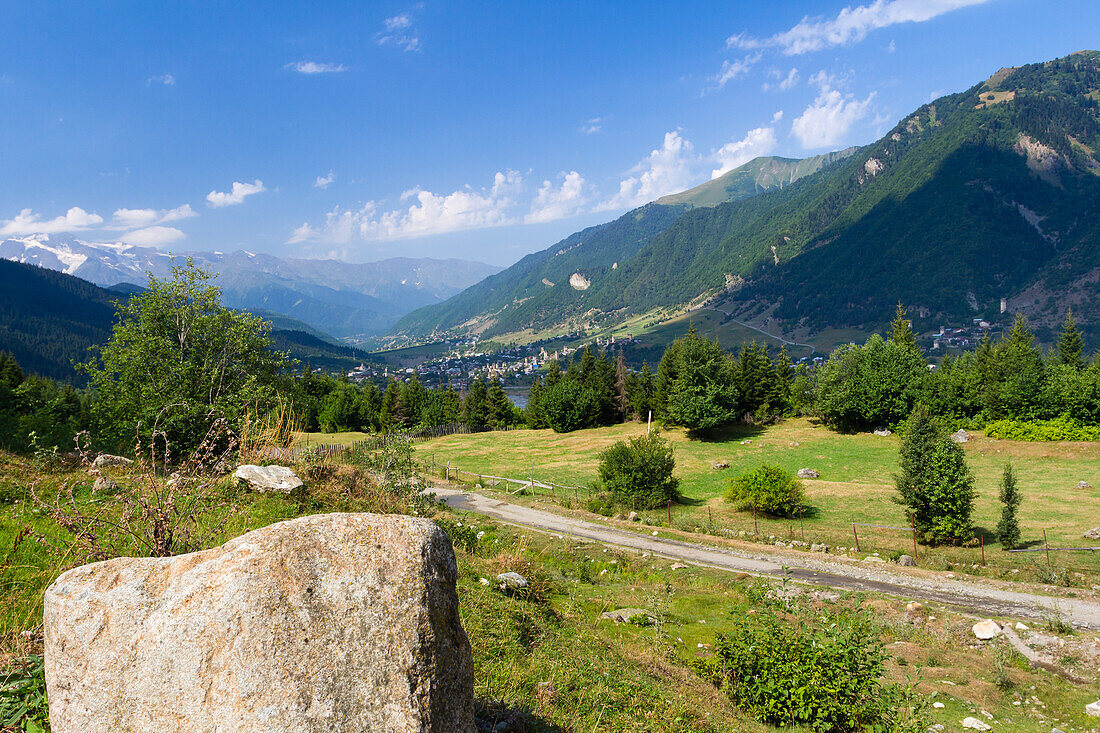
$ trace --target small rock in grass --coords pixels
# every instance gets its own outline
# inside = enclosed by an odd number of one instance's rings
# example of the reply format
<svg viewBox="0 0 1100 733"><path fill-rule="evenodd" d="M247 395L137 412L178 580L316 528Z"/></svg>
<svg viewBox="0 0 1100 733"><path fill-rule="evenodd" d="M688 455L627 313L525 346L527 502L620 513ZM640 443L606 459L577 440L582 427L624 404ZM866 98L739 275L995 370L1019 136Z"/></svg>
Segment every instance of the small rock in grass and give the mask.
<svg viewBox="0 0 1100 733"><path fill-rule="evenodd" d="M1095 701L1095 702L1087 704L1084 709L1086 714L1091 717L1100 717L1100 700Z"/></svg>
<svg viewBox="0 0 1100 733"><path fill-rule="evenodd" d="M103 492L112 493L118 490L119 488L118 484L111 479L100 475L95 481L93 485L93 492L96 493Z"/></svg>
<svg viewBox="0 0 1100 733"><path fill-rule="evenodd" d="M951 435L951 440L957 443L965 443L969 442L970 438L969 432L968 434L964 429L960 429Z"/></svg>
<svg viewBox="0 0 1100 733"><path fill-rule="evenodd" d="M864 558L864 562L875 563L886 563L881 557L875 556L868 556Z"/></svg>
<svg viewBox="0 0 1100 733"><path fill-rule="evenodd" d="M502 573L497 576L498 583L501 590L518 590L528 587L528 580L516 572L511 572Z"/></svg>
<svg viewBox="0 0 1100 733"><path fill-rule="evenodd" d="M888 429L884 428L878 428L873 431L874 436L887 437L892 435L892 431Z"/></svg>
<svg viewBox="0 0 1100 733"><path fill-rule="evenodd" d="M671 566L671 570L676 570L685 568L689 567L687 565L680 563L676 563Z"/></svg>
<svg viewBox="0 0 1100 733"><path fill-rule="evenodd" d="M989 640L999 636L1002 632L1001 626L995 621L991 619L986 620L973 625L972 630L976 638L983 640Z"/></svg>
<svg viewBox="0 0 1100 733"><path fill-rule="evenodd" d="M1086 531L1082 534L1084 538L1089 539L1100 540L1100 526L1099 526Z"/></svg>
<svg viewBox="0 0 1100 733"><path fill-rule="evenodd" d="M817 543L811 544L810 551L813 552L818 552L825 553L829 552L829 546L825 544Z"/></svg>
<svg viewBox="0 0 1100 733"><path fill-rule="evenodd" d="M1025 624L1021 622L1017 622L1014 628L1019 631L1030 631L1030 627Z"/></svg>
<svg viewBox="0 0 1100 733"><path fill-rule="evenodd" d="M911 555L903 554L898 558L897 563L899 566L912 567L916 566L916 561Z"/></svg>
<svg viewBox="0 0 1100 733"><path fill-rule="evenodd" d="M983 731L991 730L991 726L983 721L973 717L967 717L962 722L962 727L965 728Z"/></svg>
<svg viewBox="0 0 1100 733"><path fill-rule="evenodd" d="M731 466L729 463L723 460L721 460L712 462L712 468L716 470L720 470L727 469Z"/></svg>
<svg viewBox="0 0 1100 733"><path fill-rule="evenodd" d="M1076 484L1076 488L1081 489L1089 489L1094 488L1086 481L1082 480Z"/></svg>
<svg viewBox="0 0 1100 733"><path fill-rule="evenodd" d="M104 453L97 456L92 465L98 468L104 467L123 466L133 464L133 460L126 457Z"/></svg>
<svg viewBox="0 0 1100 733"><path fill-rule="evenodd" d="M624 608L602 613L600 616L601 619L614 621L616 623L632 623L636 625L650 625L656 622L656 618L645 609L635 608Z"/></svg>
<svg viewBox="0 0 1100 733"><path fill-rule="evenodd" d="M797 477L800 478L815 479L820 477L820 473L814 469L808 468L800 468L797 473Z"/></svg>
<svg viewBox="0 0 1100 733"><path fill-rule="evenodd" d="M276 465L261 466L246 464L238 467L233 474L236 479L246 484L252 489L261 493L274 493L289 494L305 485L290 468Z"/></svg>
<svg viewBox="0 0 1100 733"><path fill-rule="evenodd" d="M627 515L627 519L632 522L640 521L640 515L636 511L632 511Z"/></svg>

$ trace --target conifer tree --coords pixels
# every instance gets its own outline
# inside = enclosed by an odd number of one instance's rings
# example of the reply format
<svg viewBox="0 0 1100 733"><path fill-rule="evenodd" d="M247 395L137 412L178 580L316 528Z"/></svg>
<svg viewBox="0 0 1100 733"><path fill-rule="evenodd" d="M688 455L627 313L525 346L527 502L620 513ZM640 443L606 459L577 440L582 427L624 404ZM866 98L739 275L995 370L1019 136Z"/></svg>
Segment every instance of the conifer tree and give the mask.
<svg viewBox="0 0 1100 733"><path fill-rule="evenodd" d="M890 340L900 346L904 346L915 350L918 349L917 343L914 335L911 329L910 322L907 316L907 310L900 301L896 307L895 317L891 323L891 333Z"/></svg>
<svg viewBox="0 0 1100 733"><path fill-rule="evenodd" d="M463 408L463 418L467 426L474 429L480 429L487 426L489 416L488 412L487 395L485 384L481 379L473 379L465 398Z"/></svg>
<svg viewBox="0 0 1100 733"><path fill-rule="evenodd" d="M623 353L620 349L617 355L615 365L615 381L614 385L615 397L615 405L617 409L618 417L621 420L626 419L630 413L630 402L628 394L628 374Z"/></svg>
<svg viewBox="0 0 1100 733"><path fill-rule="evenodd" d="M1083 348L1083 340L1078 330L1071 309L1067 314L1063 324L1062 330L1056 345L1056 353L1059 363L1081 371L1087 364L1082 356Z"/></svg>
<svg viewBox="0 0 1100 733"><path fill-rule="evenodd" d="M996 529L998 540L1004 549L1012 549L1019 543L1020 533L1016 512L1022 499L1017 487L1015 474L1011 463L1006 463L999 488L999 497L1002 504L1002 510L1001 517Z"/></svg>
<svg viewBox="0 0 1100 733"><path fill-rule="evenodd" d="M498 376L494 375L491 380L487 395L488 423L494 427L502 427L512 423L512 404L503 389Z"/></svg>

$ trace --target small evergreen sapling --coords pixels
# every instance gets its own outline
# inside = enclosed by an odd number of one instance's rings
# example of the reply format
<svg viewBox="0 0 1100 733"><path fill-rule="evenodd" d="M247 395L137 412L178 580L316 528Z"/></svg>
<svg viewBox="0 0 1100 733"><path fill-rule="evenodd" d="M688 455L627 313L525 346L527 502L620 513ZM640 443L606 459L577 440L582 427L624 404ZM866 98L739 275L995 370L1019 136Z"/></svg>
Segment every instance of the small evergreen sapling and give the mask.
<svg viewBox="0 0 1100 733"><path fill-rule="evenodd" d="M1004 549L1011 549L1019 544L1020 534L1016 513L1022 499L1016 484L1016 479L1013 466L1009 463L1005 465L1000 485L999 496L1002 505L1001 518L996 529L998 540Z"/></svg>

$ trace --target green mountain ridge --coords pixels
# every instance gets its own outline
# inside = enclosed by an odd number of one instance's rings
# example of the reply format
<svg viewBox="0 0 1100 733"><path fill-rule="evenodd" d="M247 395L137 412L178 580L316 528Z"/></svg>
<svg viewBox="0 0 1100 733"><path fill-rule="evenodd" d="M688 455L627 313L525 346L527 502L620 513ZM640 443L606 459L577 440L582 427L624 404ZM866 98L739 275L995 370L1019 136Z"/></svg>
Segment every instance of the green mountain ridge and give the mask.
<svg viewBox="0 0 1100 733"><path fill-rule="evenodd" d="M555 297L539 296L514 266L438 306L421 309L402 320L396 328L422 334L448 329L492 335L567 325L606 326L658 308L679 308L711 298L748 317L775 317L784 331L811 333L829 328L874 328L886 322L900 299L933 324L998 314L1001 299L1038 322L1058 320L1070 305L1087 329L1100 320L1100 218L1100 161L1100 53L1082 52L1058 60L1002 70L966 91L942 97L906 116L882 138L786 186L714 205L679 203L643 241L644 230L634 228L632 246L620 246L613 265L595 249L578 248L577 256L557 272L557 283L570 267L587 281L583 289L553 287ZM639 212L672 209L657 202L595 230L604 236ZM679 201L706 201L715 189L684 193ZM555 248L528 257L549 263ZM492 297L476 297L492 279ZM580 232L555 247L563 250Z"/></svg>
<svg viewBox="0 0 1100 733"><path fill-rule="evenodd" d="M850 147L846 149L801 159L766 156L756 158L718 177L686 191L661 197L654 202L663 205L675 205L682 204L693 207L713 207L723 203L750 197L775 188L783 188L825 167L854 154L860 148Z"/></svg>

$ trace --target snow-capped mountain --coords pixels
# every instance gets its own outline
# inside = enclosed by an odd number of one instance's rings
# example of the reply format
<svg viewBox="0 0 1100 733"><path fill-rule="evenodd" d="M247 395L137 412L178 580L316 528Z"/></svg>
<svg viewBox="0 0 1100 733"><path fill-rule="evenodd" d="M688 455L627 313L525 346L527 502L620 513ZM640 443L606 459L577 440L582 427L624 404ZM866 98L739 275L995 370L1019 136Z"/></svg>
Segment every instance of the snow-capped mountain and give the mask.
<svg viewBox="0 0 1100 733"><path fill-rule="evenodd" d="M404 314L427 304L441 302L500 269L483 263L455 259L395 258L369 263L284 258L249 252L194 252L171 254L156 249L125 244L88 242L69 235L40 234L0 240L0 258L27 263L73 275L107 288L123 283L144 284L149 273L162 278L187 255L197 264L218 274L216 282L223 290L223 299L230 307L273 311L294 317L336 336L368 338L384 331Z"/></svg>

